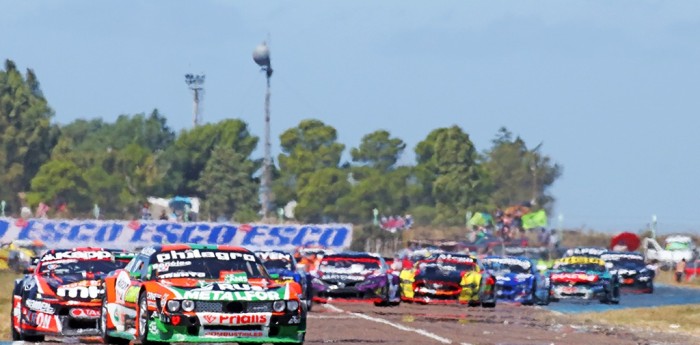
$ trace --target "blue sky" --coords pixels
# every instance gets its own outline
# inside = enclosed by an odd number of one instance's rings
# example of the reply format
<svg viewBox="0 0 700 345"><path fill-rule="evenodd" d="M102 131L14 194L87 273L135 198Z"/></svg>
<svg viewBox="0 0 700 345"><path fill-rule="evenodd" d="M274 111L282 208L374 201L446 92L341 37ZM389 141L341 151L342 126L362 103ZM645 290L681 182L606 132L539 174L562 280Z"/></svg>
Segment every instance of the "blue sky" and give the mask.
<svg viewBox="0 0 700 345"><path fill-rule="evenodd" d="M277 151L279 133L306 118L317 118L337 128L340 139L348 148L357 146L363 135L381 128L404 140L411 149L434 128L457 124L467 131L480 152L488 148L499 127L506 126L532 146L543 143L543 151L564 167L564 173L551 190L557 200L555 215L564 214L564 227L581 227L609 231L641 229L657 214L660 232L695 231L700 227L698 207L700 164L696 151L700 146L700 1L304 1L49 1L0 1L0 59L12 58L20 68L34 68L59 123L68 123L77 118L100 117L112 122L118 115L146 112L158 107L177 131L191 126L192 97L184 82L185 73L206 73L203 119L210 123L226 118L240 118L248 122L253 133L262 137L265 78L250 57L255 46L269 37L272 57L272 119L273 149ZM404 155L403 163L413 163L413 150Z"/></svg>

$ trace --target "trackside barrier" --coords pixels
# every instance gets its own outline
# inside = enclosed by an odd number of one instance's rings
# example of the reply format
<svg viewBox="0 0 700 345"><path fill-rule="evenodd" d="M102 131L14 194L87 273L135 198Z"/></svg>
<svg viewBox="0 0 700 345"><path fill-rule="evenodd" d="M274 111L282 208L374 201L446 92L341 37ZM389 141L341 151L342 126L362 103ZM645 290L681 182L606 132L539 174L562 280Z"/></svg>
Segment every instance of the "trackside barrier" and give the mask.
<svg viewBox="0 0 700 345"><path fill-rule="evenodd" d="M134 249L154 244L179 243L212 244L223 244L241 246L253 249L262 248L273 248L290 251L299 246L321 246L339 250L349 248L352 238L352 224L240 224L203 222L181 223L165 221L58 220L0 218L0 242L8 242L14 240L41 240L50 248L63 248L81 246L96 246L114 248Z"/></svg>

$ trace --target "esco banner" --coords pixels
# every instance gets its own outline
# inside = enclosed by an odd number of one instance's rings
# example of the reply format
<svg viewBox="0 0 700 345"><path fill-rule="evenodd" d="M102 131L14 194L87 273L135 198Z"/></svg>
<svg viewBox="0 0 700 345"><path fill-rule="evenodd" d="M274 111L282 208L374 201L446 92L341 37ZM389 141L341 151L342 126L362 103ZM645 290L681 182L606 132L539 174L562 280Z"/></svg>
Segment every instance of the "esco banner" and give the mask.
<svg viewBox="0 0 700 345"><path fill-rule="evenodd" d="M157 244L191 243L200 244L221 244L241 246L252 249L272 248L290 251L299 246L320 246L340 250L349 248L352 238L352 224L242 224L201 222L181 223L165 221L65 220L0 218L0 242L8 242L14 240L40 240L50 248L64 248L90 246L131 249Z"/></svg>

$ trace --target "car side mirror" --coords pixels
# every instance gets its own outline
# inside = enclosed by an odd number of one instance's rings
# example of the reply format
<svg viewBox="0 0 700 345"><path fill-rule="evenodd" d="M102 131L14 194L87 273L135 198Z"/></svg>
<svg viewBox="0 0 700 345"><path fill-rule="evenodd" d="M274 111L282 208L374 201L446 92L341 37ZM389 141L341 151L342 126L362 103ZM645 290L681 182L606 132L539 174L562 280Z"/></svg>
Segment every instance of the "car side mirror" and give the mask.
<svg viewBox="0 0 700 345"><path fill-rule="evenodd" d="M25 274L33 274L35 272L35 268L33 267L28 267L23 270L24 275Z"/></svg>
<svg viewBox="0 0 700 345"><path fill-rule="evenodd" d="M269 274L270 278L274 280L275 280L279 279L279 274L275 273L271 274Z"/></svg>

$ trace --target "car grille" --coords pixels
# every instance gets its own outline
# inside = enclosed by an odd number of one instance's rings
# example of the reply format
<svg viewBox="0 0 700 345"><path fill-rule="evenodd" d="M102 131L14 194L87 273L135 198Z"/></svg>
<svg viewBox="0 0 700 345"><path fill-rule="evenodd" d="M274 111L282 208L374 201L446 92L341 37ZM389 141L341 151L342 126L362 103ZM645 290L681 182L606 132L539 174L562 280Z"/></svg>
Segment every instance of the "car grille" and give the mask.
<svg viewBox="0 0 700 345"><path fill-rule="evenodd" d="M195 311L198 312L223 313L238 313L245 312L249 313L258 312L272 312L272 302L239 302L235 301L231 302L219 302L199 301L195 301Z"/></svg>
<svg viewBox="0 0 700 345"><path fill-rule="evenodd" d="M195 301L195 311L198 312L219 312L219 313L223 311L223 304L224 303L220 302Z"/></svg>

